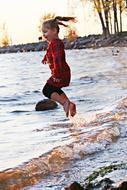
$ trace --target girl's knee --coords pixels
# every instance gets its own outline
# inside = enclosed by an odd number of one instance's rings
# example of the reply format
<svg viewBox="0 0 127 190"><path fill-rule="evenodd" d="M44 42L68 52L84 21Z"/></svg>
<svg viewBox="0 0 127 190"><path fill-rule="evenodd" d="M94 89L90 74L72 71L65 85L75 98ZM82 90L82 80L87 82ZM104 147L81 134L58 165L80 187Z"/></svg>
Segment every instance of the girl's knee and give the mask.
<svg viewBox="0 0 127 190"><path fill-rule="evenodd" d="M48 97L48 94L47 91L48 93L47 89L46 85L45 85L42 90L43 95L47 97Z"/></svg>
<svg viewBox="0 0 127 190"><path fill-rule="evenodd" d="M45 96L50 99L51 99L51 94L52 92L49 85L47 84L45 84L44 89L43 87L42 92L44 95Z"/></svg>
<svg viewBox="0 0 127 190"><path fill-rule="evenodd" d="M44 96L48 97L50 100L51 98L52 93L56 92L57 93L60 95L64 93L61 89L62 88L59 88L52 86L47 83L46 83L43 89L42 90L42 94L43 92Z"/></svg>

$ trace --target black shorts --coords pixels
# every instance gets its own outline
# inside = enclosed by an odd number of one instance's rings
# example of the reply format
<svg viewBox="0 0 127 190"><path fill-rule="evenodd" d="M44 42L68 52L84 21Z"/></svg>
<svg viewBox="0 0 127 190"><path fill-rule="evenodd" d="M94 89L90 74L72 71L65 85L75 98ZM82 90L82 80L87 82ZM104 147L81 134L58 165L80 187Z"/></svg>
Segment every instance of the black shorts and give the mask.
<svg viewBox="0 0 127 190"><path fill-rule="evenodd" d="M51 95L53 92L57 92L60 96L62 93L65 93L61 90L62 89L54 86L52 86L47 83L46 83L42 91L44 95L50 99L51 99Z"/></svg>

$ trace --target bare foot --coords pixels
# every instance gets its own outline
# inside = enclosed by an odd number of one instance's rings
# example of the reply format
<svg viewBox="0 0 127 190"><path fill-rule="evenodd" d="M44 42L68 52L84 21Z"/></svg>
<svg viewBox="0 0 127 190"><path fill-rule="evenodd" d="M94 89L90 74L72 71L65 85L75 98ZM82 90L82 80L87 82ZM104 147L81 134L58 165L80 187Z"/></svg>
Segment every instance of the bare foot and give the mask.
<svg viewBox="0 0 127 190"><path fill-rule="evenodd" d="M73 118L75 116L76 112L76 105L72 102L70 102L69 107L70 114Z"/></svg>
<svg viewBox="0 0 127 190"><path fill-rule="evenodd" d="M67 100L63 105L64 110L66 114L66 116L67 118L69 114L69 110L70 102Z"/></svg>

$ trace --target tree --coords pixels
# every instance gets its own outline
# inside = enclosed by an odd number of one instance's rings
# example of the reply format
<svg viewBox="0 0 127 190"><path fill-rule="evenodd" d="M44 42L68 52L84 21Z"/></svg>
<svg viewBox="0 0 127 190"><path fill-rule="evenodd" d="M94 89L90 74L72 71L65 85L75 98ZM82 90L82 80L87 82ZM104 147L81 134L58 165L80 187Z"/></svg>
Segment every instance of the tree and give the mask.
<svg viewBox="0 0 127 190"><path fill-rule="evenodd" d="M127 8L127 0L125 0L126 6Z"/></svg>
<svg viewBox="0 0 127 190"><path fill-rule="evenodd" d="M127 0L84 0L85 1L89 1L94 4L95 8L96 9L101 23L103 34L104 36L108 36L113 33L113 27L114 29L114 34L118 34L116 33L122 32L122 14L125 9L126 7L127 9ZM82 0L80 0L80 1L84 1ZM113 22L113 26L112 24Z"/></svg>
<svg viewBox="0 0 127 190"><path fill-rule="evenodd" d="M1 28L0 31L1 29L1 37L0 42L0 46L5 47L9 46L10 44L11 46L12 41L9 35L8 36L7 26L6 28L6 23L4 23Z"/></svg>
<svg viewBox="0 0 127 190"><path fill-rule="evenodd" d="M105 21L103 16L103 12L101 11L103 11L102 6L102 4L100 0L94 0L94 4L99 16L101 23L102 27L103 35L106 36L109 34L109 29L107 28L106 27Z"/></svg>
<svg viewBox="0 0 127 190"><path fill-rule="evenodd" d="M89 1L94 4L94 8L95 8L97 12L101 23L103 34L104 36L108 36L110 33L109 27L109 23L110 7L110 0L80 0L81 2L83 1L87 1L85 2Z"/></svg>
<svg viewBox="0 0 127 190"><path fill-rule="evenodd" d="M125 0L117 0L117 2L119 10L119 14L120 18L119 17L120 28L120 32L122 32L122 15L123 11L127 8L126 5L127 1Z"/></svg>
<svg viewBox="0 0 127 190"><path fill-rule="evenodd" d="M114 31L115 35L117 33L119 33L119 28L118 21L117 8L117 1L115 0L113 0L113 6L114 20Z"/></svg>
<svg viewBox="0 0 127 190"><path fill-rule="evenodd" d="M109 14L110 10L110 6L111 2L110 0L102 0L102 2L104 13L105 18L106 30L106 35L109 35L110 34L109 25L109 16L110 12Z"/></svg>
<svg viewBox="0 0 127 190"><path fill-rule="evenodd" d="M67 40L71 42L75 40L78 36L76 28L75 29L70 27L69 27L65 36L65 38L69 39Z"/></svg>
<svg viewBox="0 0 127 190"><path fill-rule="evenodd" d="M120 18L120 32L122 32L122 0L119 0L119 6Z"/></svg>

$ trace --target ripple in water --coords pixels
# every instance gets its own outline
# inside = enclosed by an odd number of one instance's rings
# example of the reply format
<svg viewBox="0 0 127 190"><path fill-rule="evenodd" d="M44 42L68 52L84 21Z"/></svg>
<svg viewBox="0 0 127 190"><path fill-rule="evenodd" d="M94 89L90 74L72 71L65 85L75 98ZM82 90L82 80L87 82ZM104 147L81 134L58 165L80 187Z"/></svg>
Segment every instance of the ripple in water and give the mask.
<svg viewBox="0 0 127 190"><path fill-rule="evenodd" d="M18 54L7 55L0 55L1 72L0 81L0 98L1 112L0 123L1 127L0 140L2 145L0 148L0 188L5 189L20 189L27 186L35 185L43 179L46 181L41 187L34 186L34 189L50 189L54 190L62 188L67 179L77 179L77 172L74 172L75 175L68 177L66 171L71 170L71 163L74 161L75 165L72 169L76 168L81 171L79 161L86 160L81 164L86 164L84 172L82 176L84 177L88 171L92 170L99 163L106 163L106 155L109 155L110 146L118 143L121 138L126 138L126 133L120 125L126 118L126 99L122 101L123 97L127 95L127 74L125 69L125 65L120 57L124 55L124 60L126 60L126 51L120 54L117 60L110 56L111 48L101 48L97 50L67 50L68 62L72 69L72 81L70 86L64 89L72 101L76 102L77 106L78 114L74 119L67 120L60 106L55 110L47 111L39 113L35 112L35 104L40 100L44 98L41 93L42 88L49 76L49 71L47 66L42 66L41 60L43 52L35 52ZM57 180L57 185L55 185L53 180L55 175L60 175ZM115 151L114 150L115 158L124 153ZM97 160L101 153L106 154L99 160ZM90 163L94 156L93 166ZM117 107L119 100L122 103ZM112 161L112 157L107 160ZM50 180L48 180L50 175Z"/></svg>

